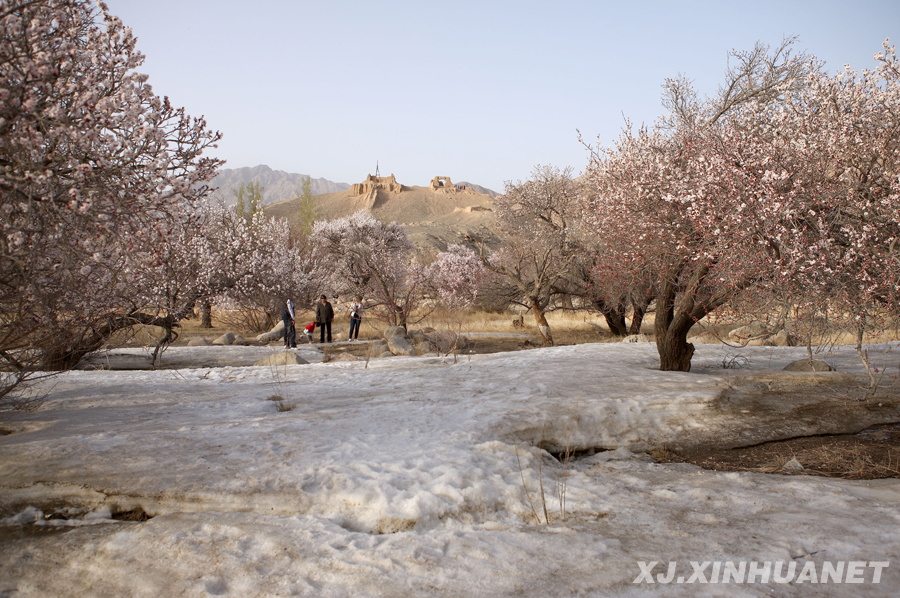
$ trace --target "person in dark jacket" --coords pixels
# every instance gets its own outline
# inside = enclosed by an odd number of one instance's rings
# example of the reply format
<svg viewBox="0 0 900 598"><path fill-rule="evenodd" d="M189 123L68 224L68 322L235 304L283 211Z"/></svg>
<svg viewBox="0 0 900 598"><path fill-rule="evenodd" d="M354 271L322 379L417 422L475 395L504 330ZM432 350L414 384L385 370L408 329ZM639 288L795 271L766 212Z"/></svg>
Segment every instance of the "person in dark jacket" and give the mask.
<svg viewBox="0 0 900 598"><path fill-rule="evenodd" d="M282 317L284 325L284 338L285 348L296 348L296 338L295 321L294 306L292 300L287 298L283 304L282 313Z"/></svg>
<svg viewBox="0 0 900 598"><path fill-rule="evenodd" d="M331 327L334 316L333 306L327 300L326 296L322 294L316 308L316 325L320 330L320 343L326 343L326 329L327 331L327 342L332 343L332 334Z"/></svg>

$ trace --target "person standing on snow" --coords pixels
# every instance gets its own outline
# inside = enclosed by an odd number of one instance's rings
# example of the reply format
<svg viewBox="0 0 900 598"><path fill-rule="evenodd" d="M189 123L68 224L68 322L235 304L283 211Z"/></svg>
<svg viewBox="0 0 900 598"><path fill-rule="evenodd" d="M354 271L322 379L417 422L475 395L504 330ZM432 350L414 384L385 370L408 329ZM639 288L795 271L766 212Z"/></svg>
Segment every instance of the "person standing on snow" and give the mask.
<svg viewBox="0 0 900 598"><path fill-rule="evenodd" d="M297 348L296 339L295 320L294 305L291 299L287 298L283 304L282 313L282 318L284 325L284 338L285 348Z"/></svg>
<svg viewBox="0 0 900 598"><path fill-rule="evenodd" d="M316 307L316 315L315 320L316 326L320 328L320 343L326 343L326 328L327 330L327 342L332 343L332 334L331 327L334 316L333 306L327 300L326 295L322 294Z"/></svg>

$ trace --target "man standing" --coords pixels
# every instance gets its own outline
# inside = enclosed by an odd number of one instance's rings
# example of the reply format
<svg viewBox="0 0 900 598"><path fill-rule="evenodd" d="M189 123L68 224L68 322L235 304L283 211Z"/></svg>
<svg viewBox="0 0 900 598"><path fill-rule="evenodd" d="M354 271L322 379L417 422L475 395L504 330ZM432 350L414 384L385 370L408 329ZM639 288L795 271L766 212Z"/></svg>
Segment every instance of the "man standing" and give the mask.
<svg viewBox="0 0 900 598"><path fill-rule="evenodd" d="M327 300L326 295L322 294L316 308L316 324L320 329L320 343L326 343L326 328L327 330L327 342L332 343L332 334L331 327L334 316L334 312L331 304Z"/></svg>
<svg viewBox="0 0 900 598"><path fill-rule="evenodd" d="M282 315L284 326L284 338L285 348L296 348L296 339L294 306L292 300L287 298L283 304Z"/></svg>

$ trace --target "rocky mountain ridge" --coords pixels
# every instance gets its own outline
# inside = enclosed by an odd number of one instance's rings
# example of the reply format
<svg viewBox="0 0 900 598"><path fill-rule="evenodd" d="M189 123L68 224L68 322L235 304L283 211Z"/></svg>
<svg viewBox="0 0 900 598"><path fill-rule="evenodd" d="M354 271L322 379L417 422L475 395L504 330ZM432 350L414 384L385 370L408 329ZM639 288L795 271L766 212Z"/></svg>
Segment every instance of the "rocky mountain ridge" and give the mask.
<svg viewBox="0 0 900 598"><path fill-rule="evenodd" d="M236 200L231 189L237 189L240 185L258 181L263 188L263 204L268 205L299 196L302 192L302 182L307 175L274 170L264 164L253 167L247 167L232 169L221 169L216 177L212 181L210 186L218 188L216 195L228 205L234 204ZM311 178L313 195L317 195L337 192L349 189L350 184L335 182L322 178Z"/></svg>

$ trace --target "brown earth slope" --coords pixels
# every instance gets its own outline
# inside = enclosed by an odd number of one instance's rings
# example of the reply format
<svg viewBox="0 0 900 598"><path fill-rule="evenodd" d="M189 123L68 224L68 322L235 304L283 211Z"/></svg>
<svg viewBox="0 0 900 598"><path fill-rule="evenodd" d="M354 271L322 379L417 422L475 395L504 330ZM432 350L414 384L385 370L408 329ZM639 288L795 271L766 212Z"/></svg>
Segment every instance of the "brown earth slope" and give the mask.
<svg viewBox="0 0 900 598"><path fill-rule="evenodd" d="M379 189L373 202L367 195L358 195L349 190L315 196L317 200L321 218L327 220L347 216L371 206L368 210L374 217L383 222L396 222L404 226L411 241L419 248L425 251L444 251L448 245L453 243L475 246L477 239L483 238L489 246L494 244L494 234L491 230L494 221L493 202L490 196L472 191L433 191L427 187L404 187L400 193L390 193ZM274 217L294 219L299 210L300 198L294 198L266 206L266 213Z"/></svg>

